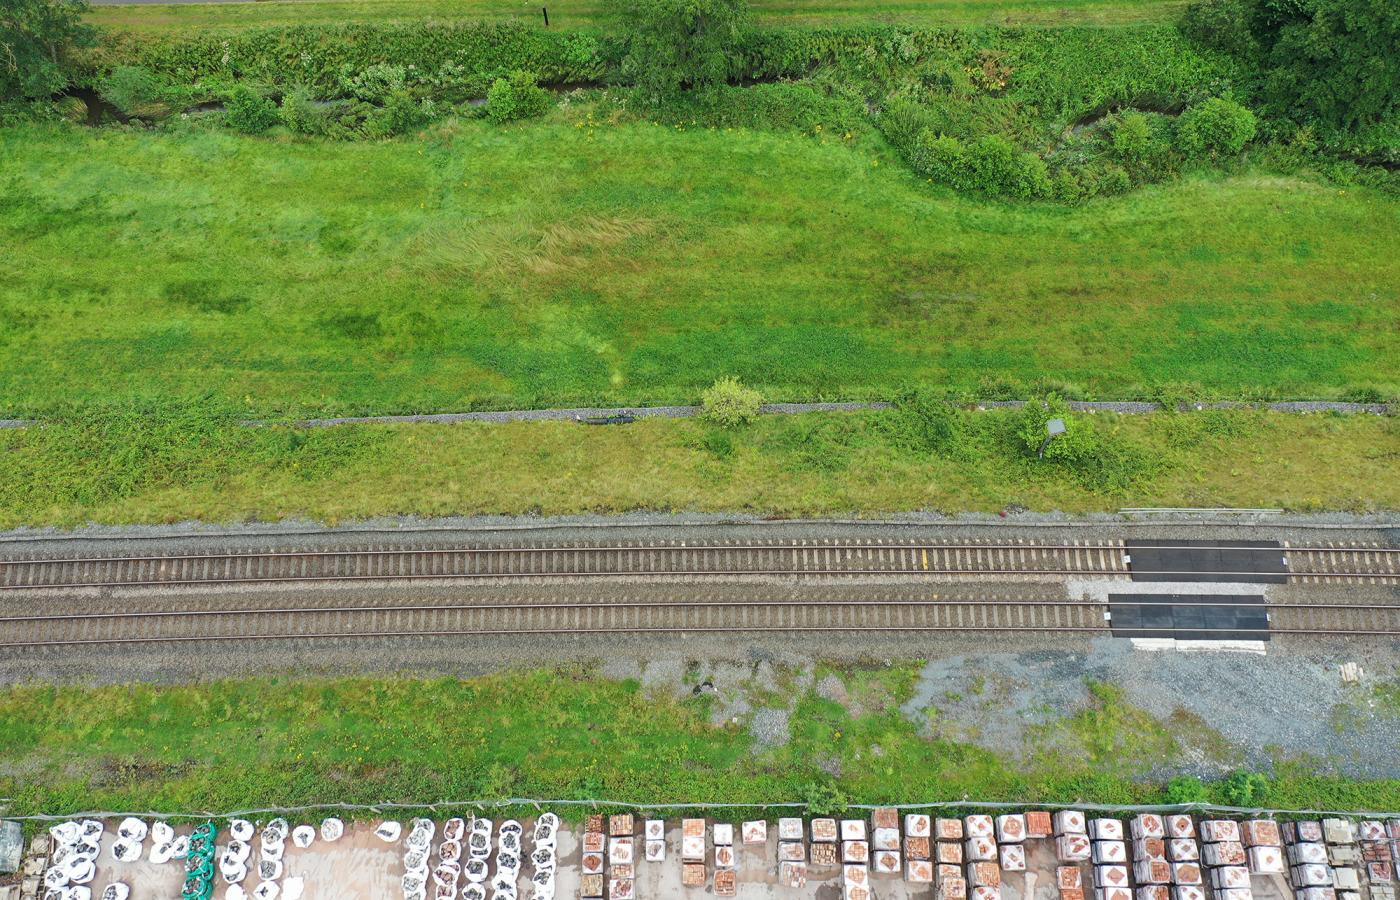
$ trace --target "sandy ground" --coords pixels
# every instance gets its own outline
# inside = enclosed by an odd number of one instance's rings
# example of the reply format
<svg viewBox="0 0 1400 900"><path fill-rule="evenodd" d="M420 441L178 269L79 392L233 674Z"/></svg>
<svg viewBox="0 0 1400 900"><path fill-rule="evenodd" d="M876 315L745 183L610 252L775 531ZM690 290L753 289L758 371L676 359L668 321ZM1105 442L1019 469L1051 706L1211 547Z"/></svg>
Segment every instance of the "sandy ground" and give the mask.
<svg viewBox="0 0 1400 900"><path fill-rule="evenodd" d="M402 896L403 843L386 844L373 834L374 823L348 824L346 834L334 844L317 839L308 849L298 849L287 841L284 877L299 876L305 879L304 900L388 900ZM798 890L778 885L776 823L769 823L767 844L737 846L738 900L840 900L841 867L810 867L807 887ZM175 900L183 882L183 867L177 860L160 866L149 862L119 863L111 859L110 848L115 838L115 823L110 823L92 888L96 897L107 884L120 880L130 886L132 900ZM705 900L713 895L714 854L710 845L707 866L710 877L702 888L681 885L680 822L668 822L666 861L652 863L641 859L639 834L635 894L638 900ZM1028 871L1003 873L1002 900L1057 900L1056 863L1051 839L1026 842ZM565 824L559 832L556 900L577 900L580 891L578 831ZM895 875L872 875L873 895L880 900L926 900L932 896L931 885L912 884ZM1253 876L1254 900L1292 900L1293 894L1284 879L1270 876ZM529 900L529 864L521 869L520 900ZM1081 863L1085 884L1092 884L1091 866ZM533 821L524 819L527 851ZM255 874L242 884L249 891L258 884ZM228 840L227 829L220 831L220 852ZM221 883L214 897L225 898L228 889ZM179 833L189 834L190 826L176 828Z"/></svg>

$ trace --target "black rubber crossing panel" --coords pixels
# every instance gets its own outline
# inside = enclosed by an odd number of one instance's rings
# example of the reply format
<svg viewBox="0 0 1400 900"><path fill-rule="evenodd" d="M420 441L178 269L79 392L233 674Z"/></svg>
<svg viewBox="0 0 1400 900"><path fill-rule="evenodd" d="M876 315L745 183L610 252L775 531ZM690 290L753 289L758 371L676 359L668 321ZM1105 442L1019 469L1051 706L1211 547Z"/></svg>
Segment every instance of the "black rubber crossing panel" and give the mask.
<svg viewBox="0 0 1400 900"><path fill-rule="evenodd" d="M1132 580L1140 582L1217 582L1282 584L1288 580L1282 545L1273 541L1232 541L1227 543L1191 540L1130 540L1125 542Z"/></svg>
<svg viewBox="0 0 1400 900"><path fill-rule="evenodd" d="M1109 594L1110 625L1113 636L1135 638L1174 638L1184 640L1245 640L1266 641L1270 639L1268 618L1263 596L1155 594Z"/></svg>

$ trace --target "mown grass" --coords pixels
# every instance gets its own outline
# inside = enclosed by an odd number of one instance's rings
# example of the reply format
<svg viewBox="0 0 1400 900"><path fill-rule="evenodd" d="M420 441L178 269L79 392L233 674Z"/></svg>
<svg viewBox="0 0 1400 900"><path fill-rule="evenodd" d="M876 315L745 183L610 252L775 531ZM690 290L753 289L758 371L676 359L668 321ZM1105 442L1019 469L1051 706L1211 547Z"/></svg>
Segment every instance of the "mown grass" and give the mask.
<svg viewBox="0 0 1400 900"><path fill-rule="evenodd" d="M397 22L428 19L515 20L543 23L541 6L548 6L551 28L570 28L608 24L609 6L599 0L571 0L563 3L533 4L504 0L265 0L255 3L210 3L95 6L88 19L103 26L134 31L229 28L356 21ZM920 3L907 0L756 0L752 5L754 20L760 24L825 26L876 22L928 26L980 24L1092 24L1113 25L1167 20L1184 6L1184 0L929 0Z"/></svg>
<svg viewBox="0 0 1400 900"><path fill-rule="evenodd" d="M143 133L31 127L0 132L0 348L0 411L13 414L137 395L211 392L257 413L391 412L570 403L690 401L719 375L737 375L772 399L887 397L914 380L985 394L1022 394L1047 379L1087 396L1152 396L1168 385L1195 384L1204 394L1280 396L1399 395L1400 307L1400 200L1300 179L1248 175L1191 179L1077 207L1003 204L952 195L914 179L879 140L597 122L566 107L546 121L501 130L482 122L452 122L422 139L343 143L246 138L227 133Z"/></svg>
<svg viewBox="0 0 1400 900"><path fill-rule="evenodd" d="M387 514L561 514L632 511L740 511L785 516L912 510L994 511L1015 505L1033 510L1112 511L1124 506L1280 507L1295 510L1400 508L1400 481L1392 477L1400 452L1400 430L1392 418L1246 413L1095 417L1104 460L1086 469L1037 461L1016 443L1012 414L965 412L958 447L936 453L909 443L897 412L764 417L741 431L721 431L694 420L644 420L627 426L593 427L569 422L453 425L350 426L316 430L237 427L220 414L210 421L168 410L154 412L175 425L150 426L145 406L113 416L85 411L64 425L0 432L0 527L202 520L218 522L306 517L331 523Z"/></svg>
<svg viewBox="0 0 1400 900"><path fill-rule="evenodd" d="M630 800L636 802L791 802L810 796L812 784L833 784L852 802L962 800L1161 802L1162 786L1151 773L1190 763L1168 743L1145 744L1127 731L1144 716L1107 691L1092 702L1093 732L1075 724L1076 733L1103 746L1131 746L1138 752L1101 760L1072 752L1027 763L965 743L928 737L899 708L908 693L872 694L860 670L837 670L862 705L854 711L807 688L782 699L791 709L789 741L757 753L743 722L712 725L704 703L681 699L677 684L643 690L635 680L611 681L584 667L508 672L469 680L388 678L221 680L197 685L23 686L0 689L0 782L11 814L101 809L218 810L321 802L406 803L527 797ZM1278 768L1263 800L1279 807L1400 809L1400 781L1355 781L1294 766ZM916 673L910 663L874 667ZM1067 720L1084 714L1064 709Z"/></svg>

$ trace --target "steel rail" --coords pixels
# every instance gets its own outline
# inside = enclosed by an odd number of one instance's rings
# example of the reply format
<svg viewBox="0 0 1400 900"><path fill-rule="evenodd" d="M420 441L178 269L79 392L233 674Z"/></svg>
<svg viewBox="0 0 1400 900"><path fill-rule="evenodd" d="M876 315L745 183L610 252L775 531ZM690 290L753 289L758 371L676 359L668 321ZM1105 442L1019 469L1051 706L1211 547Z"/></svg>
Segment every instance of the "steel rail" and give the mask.
<svg viewBox="0 0 1400 900"><path fill-rule="evenodd" d="M461 603L354 606L240 607L186 610L129 610L116 612L51 613L0 616L0 623L19 623L108 619L172 618L247 615L428 612L441 611L517 611L597 609L602 610L705 608L767 608L824 606L849 608L870 607L906 607L921 608L988 607L1073 608L1121 606L1158 607L1160 602L1125 599L1102 600L1012 599L865 599L802 598L790 600L748 599L740 600L699 600L639 602L591 602ZM1294 603L1266 604L1202 597L1182 599L1172 605L1262 609L1268 612L1321 610L1370 612L1391 611L1400 616L1400 604Z"/></svg>
<svg viewBox="0 0 1400 900"><path fill-rule="evenodd" d="M174 587L325 582L390 581L420 581L546 579L554 580L577 579L663 577L703 578L787 576L859 576L882 575L919 576L963 576L987 579L1003 576L1111 576L1130 577L1133 573L1126 569L937 569L909 568L846 569L753 569L569 571L351 574L275 575L239 577L214 577L198 579L153 579L118 581L82 581L0 585L0 591L48 591L60 589L138 587ZM1400 572L1330 571L1291 571L1280 573L1263 573L1239 570L1151 570L1150 575L1211 575L1215 576L1280 575L1292 580L1317 578L1400 580Z"/></svg>
<svg viewBox="0 0 1400 900"><path fill-rule="evenodd" d="M1108 626L1049 625L1032 629L995 625L958 625L843 626L765 625L667 627L599 627L480 629L446 629L403 631L293 632L269 634L183 635L0 642L0 648L240 641L353 639L378 638L491 637L504 636L600 634L624 635L633 634L747 633L835 633L839 632L914 633L971 632L981 633L1034 632L1069 633L1099 633L1109 630ZM1400 629L1263 628L1190 628L1193 634L1227 633L1231 634L1335 636L1398 636ZM1182 630L1173 626L1134 626L1133 631L1165 632L1176 633Z"/></svg>
<svg viewBox="0 0 1400 900"><path fill-rule="evenodd" d="M943 551L954 550L1037 551L1118 551L1130 556L1132 550L1173 550L1190 549L1174 544L1125 546L1121 543L1046 544L1042 543L909 543L873 542L842 543L834 540L828 543L746 543L742 544L661 542L656 544L567 545L454 547L354 548L280 551L240 550L138 556L34 557L0 559L0 565L120 563L263 558L279 559L318 558L341 556L417 556L449 553L490 555L494 554L593 553L651 551L715 552L833 550L879 551L888 550ZM1221 543L1199 549L1281 553L1367 553L1400 554L1400 548L1356 546L1328 547L1282 545L1275 547L1239 546Z"/></svg>

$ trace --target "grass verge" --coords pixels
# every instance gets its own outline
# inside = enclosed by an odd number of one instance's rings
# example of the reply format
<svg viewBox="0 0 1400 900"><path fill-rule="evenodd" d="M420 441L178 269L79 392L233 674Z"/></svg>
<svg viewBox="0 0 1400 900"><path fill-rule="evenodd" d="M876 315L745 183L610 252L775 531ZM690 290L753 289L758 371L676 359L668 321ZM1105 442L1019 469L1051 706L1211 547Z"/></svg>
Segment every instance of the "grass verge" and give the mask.
<svg viewBox="0 0 1400 900"><path fill-rule="evenodd" d="M1102 757L1071 751L1023 763L967 743L927 736L903 711L918 663L836 671L855 703L839 703L811 687L770 691L769 701L790 707L790 734L779 746L757 747L745 724L716 713L713 695L687 699L683 684L643 688L636 680L612 681L587 668L518 671L470 679L222 680L195 686L35 686L0 689L0 782L14 814L101 808L181 811L327 802L423 802L521 797L625 799L636 802L785 802L811 797L814 785L832 785L851 802L959 800L1162 802L1165 788L1150 772L1188 763L1170 743L1146 742L1130 732L1142 718L1112 691L1099 688L1085 711L1064 711L1070 728L1087 742L1135 751ZM1357 781L1280 765L1257 800L1283 808L1400 809L1400 781ZM1227 785L1215 784L1203 793L1218 803L1230 799Z"/></svg>
<svg viewBox="0 0 1400 900"><path fill-rule="evenodd" d="M1252 175L1189 179L1071 208L960 198L917 180L879 139L602 122L567 106L547 120L503 129L479 121L446 123L423 139L360 143L248 138L220 132L164 133L36 127L0 131L0 240L0 411L14 414L141 394L186 395L209 390L256 413L396 412L529 405L690 401L719 376L737 375L772 399L888 397L912 380L999 395L1052 379L1085 396L1151 396L1168 385L1193 384L1206 395L1312 397L1395 395L1400 287L1400 199L1298 179Z"/></svg>
<svg viewBox="0 0 1400 900"><path fill-rule="evenodd" d="M357 0L266 0L255 3L221 3L102 5L94 7L88 18L98 25L125 30L142 31L259 27L280 25L356 22L407 22L427 19L543 22L540 6L505 0ZM1038 25L1069 24L1118 25L1167 20L1184 8L1184 0L930 0L921 3L904 0L859 0L855 2L800 2L796 0L757 0L751 5L758 24L820 26L876 22L928 26L995 24ZM595 0L548 3L551 27L571 28L607 24L608 6Z"/></svg>
<svg viewBox="0 0 1400 900"><path fill-rule="evenodd" d="M1124 506L1280 507L1295 510L1400 508L1400 482L1392 476L1400 454L1400 430L1395 419L1240 412L1080 417L1096 425L1094 450L1078 459L1038 461L1019 443L1015 413L959 413L952 437L932 449L903 411L763 417L747 428L727 432L694 420L645 420L626 426L593 427L567 422L450 425L350 426L315 430L238 427L233 415L156 405L94 415L90 410L47 428L0 431L0 527L201 520L219 522L307 517L332 523L380 515L559 514L631 511L744 511L771 515L874 514L901 510L994 511L1009 507L1076 512L1111 511Z"/></svg>

